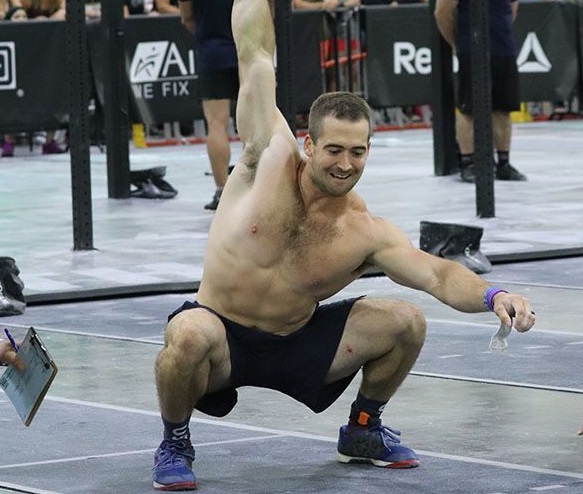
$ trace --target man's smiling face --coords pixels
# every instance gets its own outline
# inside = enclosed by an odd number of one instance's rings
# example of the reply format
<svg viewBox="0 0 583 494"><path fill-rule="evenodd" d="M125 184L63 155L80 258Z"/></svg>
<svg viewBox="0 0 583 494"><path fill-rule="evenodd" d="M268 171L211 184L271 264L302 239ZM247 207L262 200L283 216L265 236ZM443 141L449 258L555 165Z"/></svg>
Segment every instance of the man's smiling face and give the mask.
<svg viewBox="0 0 583 494"><path fill-rule="evenodd" d="M370 145L369 138L369 122L364 119L355 122L331 117L326 117L323 122L321 133L316 143L308 135L304 142L304 149L310 165L310 176L315 188L325 194L337 197L343 196L355 186L363 172L368 155Z"/></svg>

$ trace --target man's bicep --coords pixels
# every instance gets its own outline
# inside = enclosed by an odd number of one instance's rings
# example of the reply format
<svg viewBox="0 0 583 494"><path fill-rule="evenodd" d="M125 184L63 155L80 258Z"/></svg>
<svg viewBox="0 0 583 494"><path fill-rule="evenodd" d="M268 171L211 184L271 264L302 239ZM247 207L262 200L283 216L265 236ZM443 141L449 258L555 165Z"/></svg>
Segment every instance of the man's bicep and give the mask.
<svg viewBox="0 0 583 494"><path fill-rule="evenodd" d="M434 261L430 255L416 248L412 244L405 245L400 245L385 251L381 254L383 272L390 278L397 283L415 289L430 292L432 287L437 283L436 271L434 268Z"/></svg>
<svg viewBox="0 0 583 494"><path fill-rule="evenodd" d="M395 226L385 220L377 220L378 229L378 248L373 257L372 262L394 281L402 285L421 290L427 291L436 281L434 260L432 256L414 247L409 238Z"/></svg>
<svg viewBox="0 0 583 494"><path fill-rule="evenodd" d="M242 142L246 144L257 143L267 144L274 133L274 130L282 117L276 106L275 76L271 59L257 57L249 66L240 65L241 84L238 98L236 115L238 132Z"/></svg>

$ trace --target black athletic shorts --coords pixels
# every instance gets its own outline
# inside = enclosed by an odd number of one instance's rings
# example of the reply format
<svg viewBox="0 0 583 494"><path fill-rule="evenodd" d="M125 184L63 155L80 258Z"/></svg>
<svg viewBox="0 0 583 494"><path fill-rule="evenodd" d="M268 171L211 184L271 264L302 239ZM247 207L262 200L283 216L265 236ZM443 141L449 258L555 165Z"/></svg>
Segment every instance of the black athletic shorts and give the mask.
<svg viewBox="0 0 583 494"><path fill-rule="evenodd" d="M359 297L318 306L312 317L302 328L287 336L274 335L257 329L243 326L222 316L211 309L196 302L187 301L178 309L169 316L168 321L184 310L201 307L216 315L224 324L230 352L232 387L204 396L197 404L195 408L204 413L220 417L227 415L237 403L237 388L243 386L253 386L267 388L279 391L304 404L317 413L322 412L337 400L353 379L357 372L334 383L324 383L340 342L348 316L355 302L363 297Z"/></svg>
<svg viewBox="0 0 583 494"><path fill-rule="evenodd" d="M495 111L508 112L520 110L519 86L518 71L515 57L509 57L491 56L491 65L492 101L492 109ZM457 80L458 86L457 90L458 106L461 112L468 115L472 115L472 86L471 65L470 56L465 54L458 55L459 63L459 71Z"/></svg>
<svg viewBox="0 0 583 494"><path fill-rule="evenodd" d="M198 97L202 100L212 100L225 99L236 100L238 95L239 87L239 77L237 68L231 68L222 70L200 73L198 79Z"/></svg>

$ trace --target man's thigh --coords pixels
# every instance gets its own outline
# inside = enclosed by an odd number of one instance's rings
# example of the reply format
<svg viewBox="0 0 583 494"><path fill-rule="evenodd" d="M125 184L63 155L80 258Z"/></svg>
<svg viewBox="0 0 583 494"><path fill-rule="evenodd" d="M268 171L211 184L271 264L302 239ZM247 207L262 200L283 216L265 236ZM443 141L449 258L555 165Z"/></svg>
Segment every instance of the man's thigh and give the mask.
<svg viewBox="0 0 583 494"><path fill-rule="evenodd" d="M231 385L231 363L230 352L225 328L219 317L203 307L198 307L182 311L170 320L166 329L166 345L184 345L187 352L191 353L201 360L209 362L208 387L207 393L215 392ZM201 355L196 355L197 351Z"/></svg>
<svg viewBox="0 0 583 494"><path fill-rule="evenodd" d="M416 308L407 302L387 299L369 298L364 298L357 301L354 305L347 320L344 332L325 382L330 383L348 376L359 370L366 363L382 356L389 352L396 345L400 338L409 328L411 312Z"/></svg>

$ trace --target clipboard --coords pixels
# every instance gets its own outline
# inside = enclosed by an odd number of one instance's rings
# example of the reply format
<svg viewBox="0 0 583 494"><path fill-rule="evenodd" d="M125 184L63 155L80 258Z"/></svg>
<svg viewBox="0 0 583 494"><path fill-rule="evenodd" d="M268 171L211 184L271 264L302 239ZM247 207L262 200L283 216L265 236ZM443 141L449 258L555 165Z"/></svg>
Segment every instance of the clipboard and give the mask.
<svg viewBox="0 0 583 494"><path fill-rule="evenodd" d="M24 424L28 427L32 421L58 371L57 367L34 328L30 327L18 351L18 355L25 365L24 371L19 371L13 366L8 367L0 378L0 386L11 401Z"/></svg>

